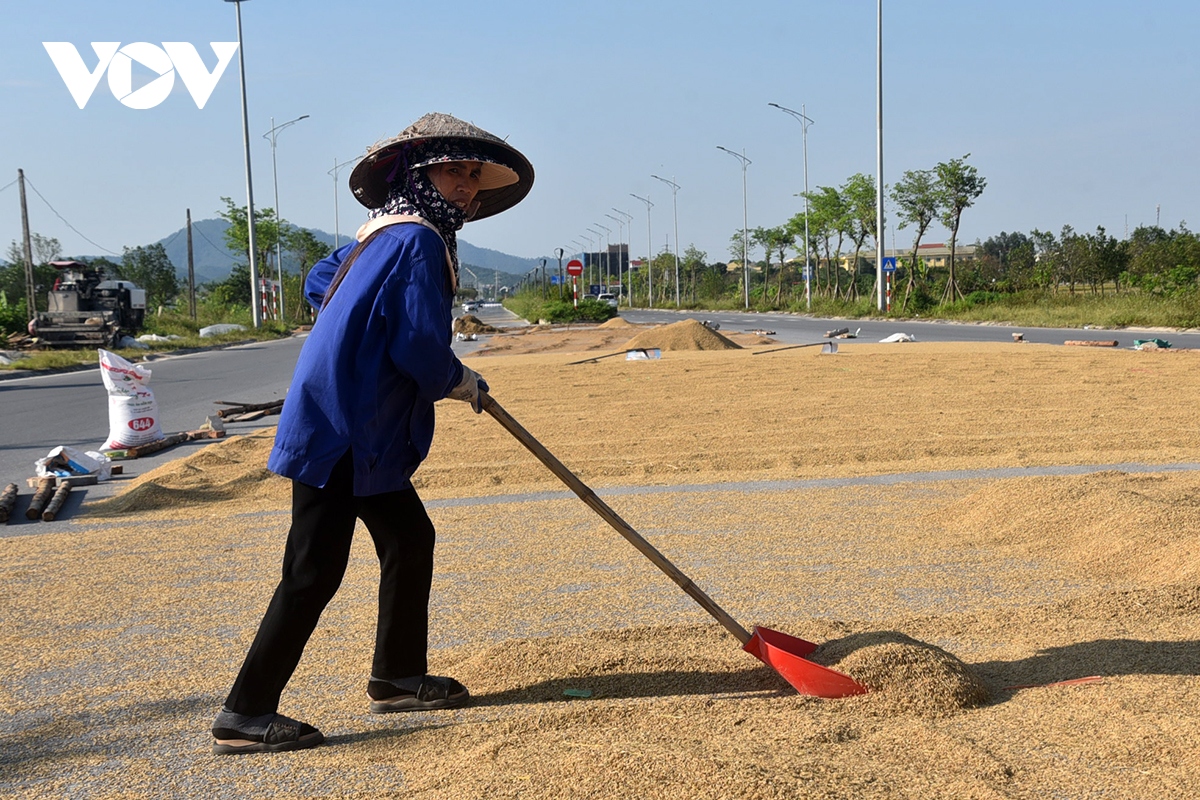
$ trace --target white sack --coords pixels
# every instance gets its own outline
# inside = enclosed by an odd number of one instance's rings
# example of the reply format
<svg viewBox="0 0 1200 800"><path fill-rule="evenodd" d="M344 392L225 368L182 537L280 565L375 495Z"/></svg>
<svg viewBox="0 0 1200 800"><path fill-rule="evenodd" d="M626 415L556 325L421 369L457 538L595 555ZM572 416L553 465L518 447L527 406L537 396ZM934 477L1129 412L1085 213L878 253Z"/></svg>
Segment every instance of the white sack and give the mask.
<svg viewBox="0 0 1200 800"><path fill-rule="evenodd" d="M141 365L135 365L115 354L104 350L99 350L101 372L104 383L109 395L109 435L104 447L108 449L121 449L146 444L163 438L156 401L148 385L152 371Z"/></svg>

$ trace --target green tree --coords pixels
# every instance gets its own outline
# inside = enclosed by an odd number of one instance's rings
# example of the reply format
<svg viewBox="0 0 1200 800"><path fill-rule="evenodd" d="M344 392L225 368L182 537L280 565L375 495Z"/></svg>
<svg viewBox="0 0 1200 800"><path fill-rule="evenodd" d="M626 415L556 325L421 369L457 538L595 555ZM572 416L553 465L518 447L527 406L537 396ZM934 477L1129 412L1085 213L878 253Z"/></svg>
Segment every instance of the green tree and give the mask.
<svg viewBox="0 0 1200 800"><path fill-rule="evenodd" d="M898 210L899 228L903 229L911 225L915 228L911 259L907 266L906 285L901 311L907 311L912 294L918 289L917 280L921 279L920 289L924 290L925 276L919 256L919 249L921 240L931 224L940 214L940 196L935 175L931 170L911 170L905 172L902 178L892 188L891 197Z"/></svg>
<svg viewBox="0 0 1200 800"><path fill-rule="evenodd" d="M832 297L840 297L840 261L842 248L850 228L848 203L840 191L832 187L818 187L815 192L809 193L809 231L813 241L824 243L825 281L817 289ZM791 219L793 226L803 230L803 217Z"/></svg>
<svg viewBox="0 0 1200 800"><path fill-rule="evenodd" d="M282 232L280 223L273 208L261 208L254 211L255 231L256 264L261 274L271 265L270 254L274 252ZM216 214L230 223L224 234L226 244L229 249L244 255L249 264L249 231L246 206L237 206L231 198L222 196L221 200L225 203L226 208Z"/></svg>
<svg viewBox="0 0 1200 800"><path fill-rule="evenodd" d="M858 173L850 177L839 192L845 200L848 213L848 226L849 236L855 247L851 267L851 280L845 295L846 300L857 300L859 296L858 274L860 253L867 238L876 236L877 223L876 206L876 193L874 177Z"/></svg>
<svg viewBox="0 0 1200 800"><path fill-rule="evenodd" d="M117 274L111 276L131 281L147 292L147 307L167 305L173 301L179 293L179 282L177 273L161 242L152 245L130 248L126 247Z"/></svg>
<svg viewBox="0 0 1200 800"><path fill-rule="evenodd" d="M953 302L964 297L956 281L955 262L957 236L963 211L974 203L986 186L986 180L980 176L974 166L966 164L969 153L962 157L939 163L935 168L941 210L940 220L950 232L949 274L944 296L945 300Z"/></svg>
<svg viewBox="0 0 1200 800"><path fill-rule="evenodd" d="M1033 240L1027 235L1017 232L1002 232L976 245L976 256L986 269L994 275L997 289L1004 291L1018 291L1032 287L1035 283L1034 278L1035 256Z"/></svg>
<svg viewBox="0 0 1200 800"><path fill-rule="evenodd" d="M695 302L697 298L697 274L704 270L707 257L707 253L696 248L694 244L690 244L683 252L681 268L687 276L688 291L691 302Z"/></svg>
<svg viewBox="0 0 1200 800"><path fill-rule="evenodd" d="M305 310L306 302L304 297L303 290L309 268L330 254L330 246L319 240L310 230L302 228L296 228L288 231L284 240L284 246L288 253L292 255L298 264L300 272L299 289L295 294L298 298L296 304L296 317L306 316Z"/></svg>
<svg viewBox="0 0 1200 800"><path fill-rule="evenodd" d="M46 310L48 303L47 294L59 272L48 263L60 259L62 254L61 246L57 238L44 236L35 232L31 232L30 239L33 258L33 277L36 307L41 310ZM5 254L5 260L9 263L0 269L0 291L4 292L11 307L21 307L27 309L26 298L26 264L23 242L13 240Z"/></svg>

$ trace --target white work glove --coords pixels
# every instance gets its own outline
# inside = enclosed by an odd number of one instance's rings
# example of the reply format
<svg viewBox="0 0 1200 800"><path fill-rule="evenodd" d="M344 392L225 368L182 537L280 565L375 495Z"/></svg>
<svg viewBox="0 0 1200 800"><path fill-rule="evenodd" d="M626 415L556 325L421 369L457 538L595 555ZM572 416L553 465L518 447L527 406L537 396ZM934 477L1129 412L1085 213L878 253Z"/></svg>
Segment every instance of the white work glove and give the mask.
<svg viewBox="0 0 1200 800"><path fill-rule="evenodd" d="M485 380L478 373L463 364L462 369L462 376L457 386L449 392L448 398L469 403L478 415L482 410L480 393L488 391L489 387Z"/></svg>

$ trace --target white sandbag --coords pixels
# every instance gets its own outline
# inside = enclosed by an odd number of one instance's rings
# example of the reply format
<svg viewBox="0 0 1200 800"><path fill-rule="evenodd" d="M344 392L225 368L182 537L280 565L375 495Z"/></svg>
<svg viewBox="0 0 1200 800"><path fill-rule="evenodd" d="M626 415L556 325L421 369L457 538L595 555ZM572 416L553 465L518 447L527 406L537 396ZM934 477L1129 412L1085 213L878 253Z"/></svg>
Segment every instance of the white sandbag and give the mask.
<svg viewBox="0 0 1200 800"><path fill-rule="evenodd" d="M152 371L141 365L135 365L115 354L101 349L99 353L102 378L109 395L109 435L104 447L108 449L121 449L146 444L163 438L156 401L148 385Z"/></svg>
<svg viewBox="0 0 1200 800"><path fill-rule="evenodd" d="M199 336L203 338L211 337L233 332L245 330L245 327L239 324L223 323L219 323L201 328L198 332Z"/></svg>

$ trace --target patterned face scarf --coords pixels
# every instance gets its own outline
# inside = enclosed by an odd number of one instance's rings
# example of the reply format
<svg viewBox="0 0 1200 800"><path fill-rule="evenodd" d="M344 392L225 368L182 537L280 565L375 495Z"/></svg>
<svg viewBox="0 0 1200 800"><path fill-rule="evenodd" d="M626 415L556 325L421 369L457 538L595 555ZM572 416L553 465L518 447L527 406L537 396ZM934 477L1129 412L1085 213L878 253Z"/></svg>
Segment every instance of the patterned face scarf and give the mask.
<svg viewBox="0 0 1200 800"><path fill-rule="evenodd" d="M444 239L450 253L457 286L459 270L456 233L467 221L468 213L445 199L426 174L424 167L410 168L412 163L427 163L447 154L463 156L452 160L491 160L463 152L461 144L435 140L402 152L388 180L390 187L388 199L383 206L368 212L371 218L393 214L416 215L426 219L436 227Z"/></svg>

